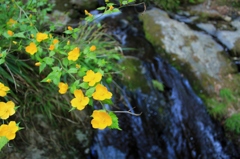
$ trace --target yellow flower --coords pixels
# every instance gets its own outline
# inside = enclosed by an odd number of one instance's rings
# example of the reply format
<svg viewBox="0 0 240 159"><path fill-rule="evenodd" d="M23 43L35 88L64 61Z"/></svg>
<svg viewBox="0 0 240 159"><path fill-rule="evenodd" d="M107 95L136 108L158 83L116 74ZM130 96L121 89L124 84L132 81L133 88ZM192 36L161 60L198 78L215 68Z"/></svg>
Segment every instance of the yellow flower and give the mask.
<svg viewBox="0 0 240 159"><path fill-rule="evenodd" d="M59 88L59 93L61 94L65 94L66 93L68 88L68 84L66 83L60 82L58 86Z"/></svg>
<svg viewBox="0 0 240 159"><path fill-rule="evenodd" d="M111 11L115 8L111 5L110 7L109 7L110 12Z"/></svg>
<svg viewBox="0 0 240 159"><path fill-rule="evenodd" d="M40 62L36 62L35 65L36 66L40 66L42 64Z"/></svg>
<svg viewBox="0 0 240 159"><path fill-rule="evenodd" d="M4 136L9 140L13 140L15 138L16 134L16 133L19 129L15 121L10 121L10 123L8 125L4 124L3 123L0 127L0 136Z"/></svg>
<svg viewBox="0 0 240 159"><path fill-rule="evenodd" d="M95 51L96 50L96 46L94 45L93 45L90 47L90 51Z"/></svg>
<svg viewBox="0 0 240 159"><path fill-rule="evenodd" d="M76 64L76 68L79 69L81 66L78 64Z"/></svg>
<svg viewBox="0 0 240 159"><path fill-rule="evenodd" d="M8 103L2 102L0 102L0 118L3 119L8 119L9 117L10 116L14 114L15 112L15 108L14 110L15 104L11 101L6 102Z"/></svg>
<svg viewBox="0 0 240 159"><path fill-rule="evenodd" d="M13 34L15 33L10 30L8 30L7 33L9 36L13 36Z"/></svg>
<svg viewBox="0 0 240 159"><path fill-rule="evenodd" d="M93 99L102 101L106 99L111 99L112 95L112 93L108 91L106 87L100 84L99 83L96 87L96 89L94 93L92 95Z"/></svg>
<svg viewBox="0 0 240 159"><path fill-rule="evenodd" d="M8 91L10 90L9 87L5 86L4 84L0 82L0 97L5 97Z"/></svg>
<svg viewBox="0 0 240 159"><path fill-rule="evenodd" d="M49 50L52 50L50 51L54 50L55 46L54 45L50 45Z"/></svg>
<svg viewBox="0 0 240 159"><path fill-rule="evenodd" d="M46 82L50 83L51 81L51 79L47 79Z"/></svg>
<svg viewBox="0 0 240 159"><path fill-rule="evenodd" d="M70 31L74 29L70 26L66 27L69 29L67 30L71 30Z"/></svg>
<svg viewBox="0 0 240 159"><path fill-rule="evenodd" d="M39 43L40 42L44 40L48 39L48 35L45 33L43 33L39 32L38 34L37 32L36 39Z"/></svg>
<svg viewBox="0 0 240 159"><path fill-rule="evenodd" d="M93 128L104 129L108 126L111 126L112 124L112 120L109 114L106 112L102 110L94 110L92 115L93 119L92 118L91 123Z"/></svg>
<svg viewBox="0 0 240 159"><path fill-rule="evenodd" d="M94 16L86 10L85 11L85 15L87 15L91 17L92 16Z"/></svg>
<svg viewBox="0 0 240 159"><path fill-rule="evenodd" d="M80 49L77 47L76 46L73 50L68 53L68 60L76 61L80 55Z"/></svg>
<svg viewBox="0 0 240 159"><path fill-rule="evenodd" d="M35 43L31 42L26 48L25 46L25 51L30 54L33 55L37 52L37 48Z"/></svg>
<svg viewBox="0 0 240 159"><path fill-rule="evenodd" d="M83 110L85 107L89 102L89 98L84 96L82 90L75 90L74 93L75 98L72 99L71 102L72 107L75 107L79 110Z"/></svg>
<svg viewBox="0 0 240 159"><path fill-rule="evenodd" d="M59 41L58 39L54 39L53 42L54 45L60 42Z"/></svg>
<svg viewBox="0 0 240 159"><path fill-rule="evenodd" d="M17 21L15 21L15 20L11 18L10 20L9 18L9 22L8 20L7 25L10 25L11 26L17 23Z"/></svg>
<svg viewBox="0 0 240 159"><path fill-rule="evenodd" d="M95 74L92 70L88 70L87 73L83 78L83 79L84 82L88 82L89 86L93 86L98 82L100 82L102 78L102 74L98 72L96 73Z"/></svg>

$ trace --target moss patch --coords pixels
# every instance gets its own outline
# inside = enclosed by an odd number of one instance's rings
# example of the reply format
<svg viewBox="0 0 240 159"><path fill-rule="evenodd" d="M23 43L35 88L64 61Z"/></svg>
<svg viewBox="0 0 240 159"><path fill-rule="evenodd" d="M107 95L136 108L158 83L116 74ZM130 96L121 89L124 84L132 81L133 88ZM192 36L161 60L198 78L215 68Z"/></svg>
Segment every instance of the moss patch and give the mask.
<svg viewBox="0 0 240 159"><path fill-rule="evenodd" d="M141 61L139 59L132 57L125 57L125 59L120 63L123 67L124 65L124 70L122 72L122 80L123 84L127 86L129 90L135 90L139 88L141 88L142 91L146 93L150 91L150 89L147 83L147 79L145 77L144 72Z"/></svg>

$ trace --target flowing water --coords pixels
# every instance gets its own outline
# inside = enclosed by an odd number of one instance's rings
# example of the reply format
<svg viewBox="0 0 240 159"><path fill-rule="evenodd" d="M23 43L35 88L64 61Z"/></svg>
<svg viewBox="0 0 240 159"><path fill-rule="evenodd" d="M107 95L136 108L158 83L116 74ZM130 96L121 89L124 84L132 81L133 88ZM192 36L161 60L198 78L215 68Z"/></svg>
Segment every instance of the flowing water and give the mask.
<svg viewBox="0 0 240 159"><path fill-rule="evenodd" d="M128 90L124 85L121 85L121 100L115 101L116 105L121 110L129 110L133 113L143 113L139 116L127 114L118 114L120 125L123 131L115 130L100 130L96 132L89 159L178 159L236 159L240 158L239 150L224 136L224 132L220 124L212 120L207 112L203 103L199 97L197 97L186 79L182 75L159 56L151 52L151 57L149 58L150 52L145 52L146 56L141 61L143 69L141 71L146 80L142 82L151 89L147 93L140 89L132 91ZM136 32L132 33L132 29L127 28L126 21L123 25L117 25L123 28L116 27L113 32L123 44L135 43L135 47L142 47L141 43L145 40L147 46L146 40ZM151 80L156 80L164 84L164 91L159 91L153 87ZM141 49L145 51L150 49Z"/></svg>
<svg viewBox="0 0 240 159"><path fill-rule="evenodd" d="M108 130L98 131L95 137L95 142L91 150L92 158L105 159L113 158L116 159L159 159L157 158L166 159L232 159L240 157L239 153L229 141L227 141L220 126L212 121L200 99L195 95L187 80L182 77L177 71L159 57L155 57L153 63L146 63L145 66L149 72L145 74L150 79L156 79L164 83L166 92L163 93L154 89L148 94L143 93L139 90L132 92L122 88L123 100L118 106L124 109L126 105L131 112L137 113L142 112L141 116L137 117L132 115L118 114L122 131L114 130Z"/></svg>

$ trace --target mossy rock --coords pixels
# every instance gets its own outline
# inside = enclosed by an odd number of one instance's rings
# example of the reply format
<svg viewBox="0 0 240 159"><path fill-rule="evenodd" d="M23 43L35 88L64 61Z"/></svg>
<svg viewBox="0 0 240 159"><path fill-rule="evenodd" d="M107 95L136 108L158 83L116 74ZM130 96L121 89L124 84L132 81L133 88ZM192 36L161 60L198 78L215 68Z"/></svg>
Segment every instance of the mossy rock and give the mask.
<svg viewBox="0 0 240 159"><path fill-rule="evenodd" d="M171 19L170 19L166 13L158 9L153 9L138 17L143 21L143 27L147 38L153 45L157 53L159 53L161 57L167 60L186 78L187 78L194 90L202 99L205 103L210 114L217 119L223 123L234 114L240 113L240 89L239 85L240 81L240 76L237 71L236 67L223 51L223 49L219 49L220 46L209 36L192 30L186 25ZM229 129L229 121L227 126L225 127Z"/></svg>

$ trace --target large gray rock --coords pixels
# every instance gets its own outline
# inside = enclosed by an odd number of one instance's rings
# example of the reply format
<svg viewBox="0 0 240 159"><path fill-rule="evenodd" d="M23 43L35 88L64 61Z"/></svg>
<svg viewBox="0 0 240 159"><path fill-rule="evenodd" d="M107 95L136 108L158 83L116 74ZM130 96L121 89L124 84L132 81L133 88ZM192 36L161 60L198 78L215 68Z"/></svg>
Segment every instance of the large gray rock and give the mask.
<svg viewBox="0 0 240 159"><path fill-rule="evenodd" d="M221 30L217 31L217 33L216 35L219 40L220 41L229 49L231 54L233 55L231 56L238 56L239 58L240 54L240 20L238 19L233 21L232 20L231 25L237 30L235 31L231 31Z"/></svg>
<svg viewBox="0 0 240 159"><path fill-rule="evenodd" d="M204 92L211 95L211 94L218 93L216 90L215 85L229 74L237 71L233 66L232 63L224 54L222 46L217 43L212 37L206 34L192 30L185 24L169 18L166 12L159 9L154 8L154 9L147 11L139 17L144 22L144 28L147 39L154 45L156 49L162 56L166 58L178 69L188 78L193 87L200 92L196 92L198 93Z"/></svg>

